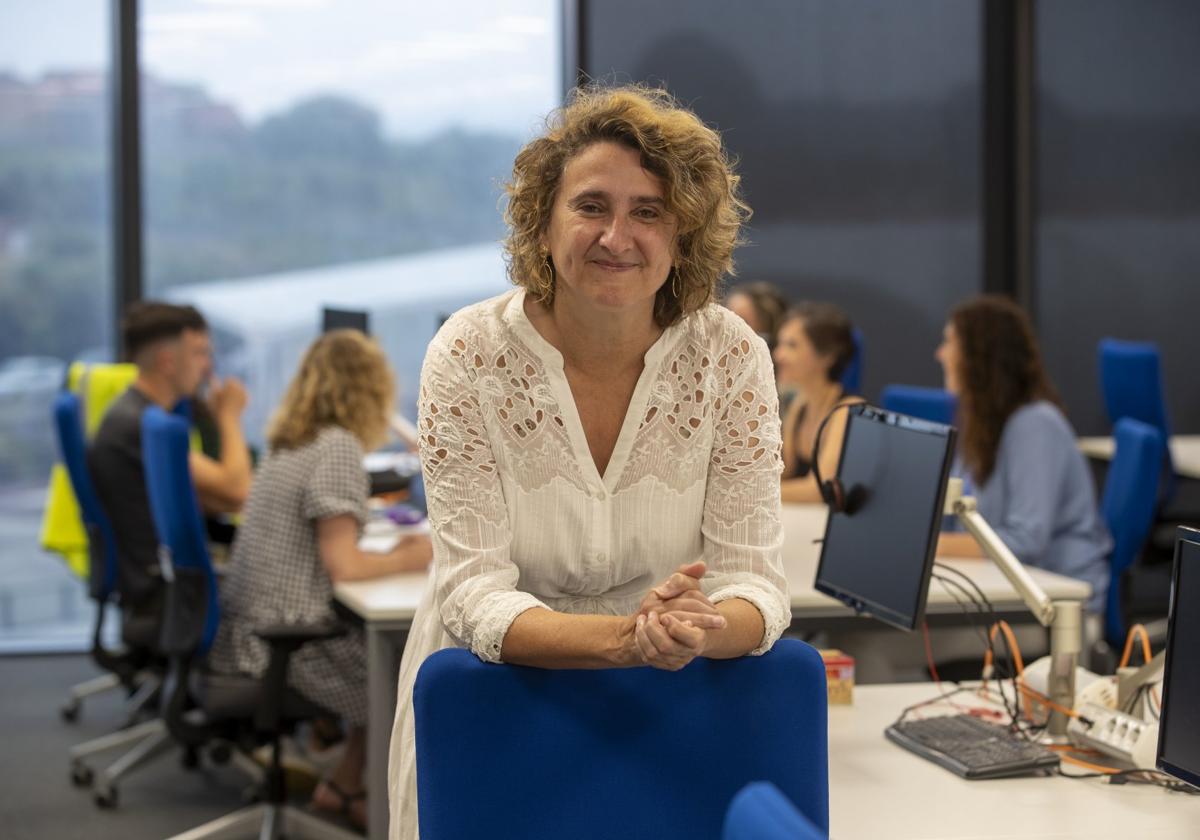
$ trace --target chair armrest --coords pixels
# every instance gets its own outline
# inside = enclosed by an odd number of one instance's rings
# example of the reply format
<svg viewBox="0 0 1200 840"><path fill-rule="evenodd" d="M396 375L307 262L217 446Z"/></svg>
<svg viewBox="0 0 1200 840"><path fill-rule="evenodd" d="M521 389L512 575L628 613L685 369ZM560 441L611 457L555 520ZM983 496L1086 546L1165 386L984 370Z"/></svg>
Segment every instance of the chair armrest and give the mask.
<svg viewBox="0 0 1200 840"><path fill-rule="evenodd" d="M322 624L276 624L256 628L253 632L257 636L272 645L278 643L297 646L312 641L322 641L337 638L346 634L346 628L340 624L332 623Z"/></svg>
<svg viewBox="0 0 1200 840"><path fill-rule="evenodd" d="M317 624L279 624L256 628L253 633L267 642L270 647L270 653L267 670L263 677L265 693L264 702L256 714L256 724L261 731L277 732L281 722L285 694L287 690L287 673L291 654L305 644L314 641L325 641L343 636L346 632L345 627L335 623Z"/></svg>

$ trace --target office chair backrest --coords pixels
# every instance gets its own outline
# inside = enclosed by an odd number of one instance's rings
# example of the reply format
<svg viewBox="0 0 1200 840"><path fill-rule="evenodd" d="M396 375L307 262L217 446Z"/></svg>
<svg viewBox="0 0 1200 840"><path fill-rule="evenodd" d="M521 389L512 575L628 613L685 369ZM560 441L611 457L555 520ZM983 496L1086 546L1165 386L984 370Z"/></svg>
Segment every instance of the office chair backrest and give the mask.
<svg viewBox="0 0 1200 840"><path fill-rule="evenodd" d="M1171 435L1162 375L1160 353L1157 345L1151 342L1132 342L1106 338L1100 341L1098 347L1101 386L1107 414L1113 426L1123 418L1130 418L1152 426L1158 430L1165 441L1169 441ZM1164 462L1167 468L1160 480L1159 502L1168 502L1173 496L1176 487L1169 446L1164 451Z"/></svg>
<svg viewBox="0 0 1200 840"><path fill-rule="evenodd" d="M864 337L860 329L856 327L851 330L854 347L854 355L841 376L841 384L844 392L848 394L862 394L862 380L864 360Z"/></svg>
<svg viewBox="0 0 1200 840"><path fill-rule="evenodd" d="M56 397L53 410L54 422L61 455L80 511L88 541L89 573L89 595L98 602L104 603L116 594L117 550L113 528L99 501L87 465L81 401L78 395L65 390Z"/></svg>
<svg viewBox="0 0 1200 840"><path fill-rule="evenodd" d="M698 659L677 673L644 668L597 670L551 670L484 663L464 649L435 652L421 665L414 690L420 836L425 840L490 836L501 826L504 836L528 838L719 838L726 808L736 792L751 780L768 780L778 786L822 831L828 827L827 718L825 670L817 651L800 641L782 639L766 655L722 661Z"/></svg>
<svg viewBox="0 0 1200 840"><path fill-rule="evenodd" d="M943 389L896 384L884 386L881 392L881 406L888 410L947 425L953 425L957 408L957 401L954 395Z"/></svg>
<svg viewBox="0 0 1200 840"><path fill-rule="evenodd" d="M145 409L142 419L142 448L147 491L158 542L164 578L167 582L167 606L164 612L162 646L165 654L203 656L211 646L219 619L218 593L207 545L207 538L189 468L189 429L187 421L176 414L170 414L155 406Z"/></svg>
<svg viewBox="0 0 1200 840"><path fill-rule="evenodd" d="M770 782L754 782L743 788L734 798L726 815L722 840L824 840L829 836L814 825Z"/></svg>
<svg viewBox="0 0 1200 840"><path fill-rule="evenodd" d="M1145 543L1155 518L1160 477L1164 464L1165 440L1157 429L1145 423L1125 417L1116 423L1114 431L1116 450L1107 474L1101 508L1113 540L1113 546L1110 562L1111 576L1107 598L1105 621L1105 636L1111 645L1123 644L1126 633L1121 607L1121 581L1123 572L1133 564Z"/></svg>

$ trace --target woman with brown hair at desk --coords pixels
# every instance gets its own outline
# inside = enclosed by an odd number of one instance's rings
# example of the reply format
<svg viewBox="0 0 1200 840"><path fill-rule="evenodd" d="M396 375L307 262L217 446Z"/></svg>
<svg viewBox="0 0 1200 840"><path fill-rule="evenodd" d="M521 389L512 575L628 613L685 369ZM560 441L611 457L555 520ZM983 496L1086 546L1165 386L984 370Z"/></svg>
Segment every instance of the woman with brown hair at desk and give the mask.
<svg viewBox="0 0 1200 840"><path fill-rule="evenodd" d="M433 553L427 535L405 536L388 554L360 551L357 543L368 516L368 478L363 466L363 452L386 442L393 397L393 375L384 354L375 342L356 330L334 330L311 344L268 427L269 454L259 465L221 590L222 618L210 660L215 670L260 675L267 669L269 650L254 630L277 623L330 623L336 621L331 605L334 583L425 569ZM367 714L365 642L360 630L334 640L303 645L290 659L288 685L310 701L339 716L350 727L341 761L313 793L314 807L342 812L355 826L365 827L366 812L363 779Z"/></svg>
<svg viewBox="0 0 1200 840"><path fill-rule="evenodd" d="M795 393L783 417L782 428L784 469L781 486L782 501L792 503L819 503L823 500L812 470L811 459L817 435L827 417L821 436L819 472L825 476L836 476L848 417L844 410L829 415L840 407L862 402L861 398L846 394L841 382L842 374L853 359L855 352L850 319L841 309L830 303L804 302L788 312L779 331L779 339L774 355L780 389L789 388Z"/></svg>
<svg viewBox="0 0 1200 840"><path fill-rule="evenodd" d="M1103 611L1109 580L1109 554L1113 543L1099 512L1093 480L1076 442L1076 435L1062 411L1056 391L1045 370L1028 316L1013 301L997 296L982 296L957 306L947 323L936 356L943 369L946 390L958 397L959 452L952 473L964 479L963 493L975 496L981 514L1021 562L1090 583L1093 595L1086 605L1093 616ZM939 538L938 555L982 558L983 552L970 534L947 531Z"/></svg>

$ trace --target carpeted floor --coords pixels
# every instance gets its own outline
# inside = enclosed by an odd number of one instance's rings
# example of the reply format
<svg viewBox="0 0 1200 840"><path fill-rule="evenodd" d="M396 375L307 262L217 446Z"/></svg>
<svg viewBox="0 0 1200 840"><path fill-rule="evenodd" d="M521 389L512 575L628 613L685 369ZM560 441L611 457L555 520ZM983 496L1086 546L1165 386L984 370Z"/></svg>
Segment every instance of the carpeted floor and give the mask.
<svg viewBox="0 0 1200 840"><path fill-rule="evenodd" d="M86 699L78 722L69 725L60 719L59 710L69 686L100 673L86 656L0 657L0 836L8 840L116 840L160 840L240 808L247 778L231 766L215 767L205 761L196 771L182 768L181 751L171 751L119 781L119 804L113 811L96 808L89 789L75 787L70 783L67 750L71 745L110 732L121 719L121 698L114 692Z"/></svg>

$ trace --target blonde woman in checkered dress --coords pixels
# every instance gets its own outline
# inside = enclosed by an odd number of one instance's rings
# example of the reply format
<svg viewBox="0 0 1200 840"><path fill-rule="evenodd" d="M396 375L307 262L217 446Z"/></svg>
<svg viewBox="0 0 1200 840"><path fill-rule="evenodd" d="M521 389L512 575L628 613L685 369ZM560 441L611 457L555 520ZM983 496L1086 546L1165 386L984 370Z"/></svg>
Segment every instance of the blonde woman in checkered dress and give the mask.
<svg viewBox="0 0 1200 840"><path fill-rule="evenodd" d="M222 590L222 620L211 661L216 669L258 675L266 671L269 649L254 633L255 628L279 622L319 622L333 619L330 603L333 583L426 568L432 554L428 536L408 537L387 554L363 552L356 545L367 516L368 478L362 466L363 452L384 442L393 398L393 376L383 352L371 339L350 329L325 334L309 348L268 428L269 454L258 468ZM361 776L365 762L366 684L365 642L359 632L335 640L303 646L291 659L288 684L309 700L340 716L350 729L343 760L314 792L314 806L344 812L355 824L365 825L365 793Z"/></svg>

